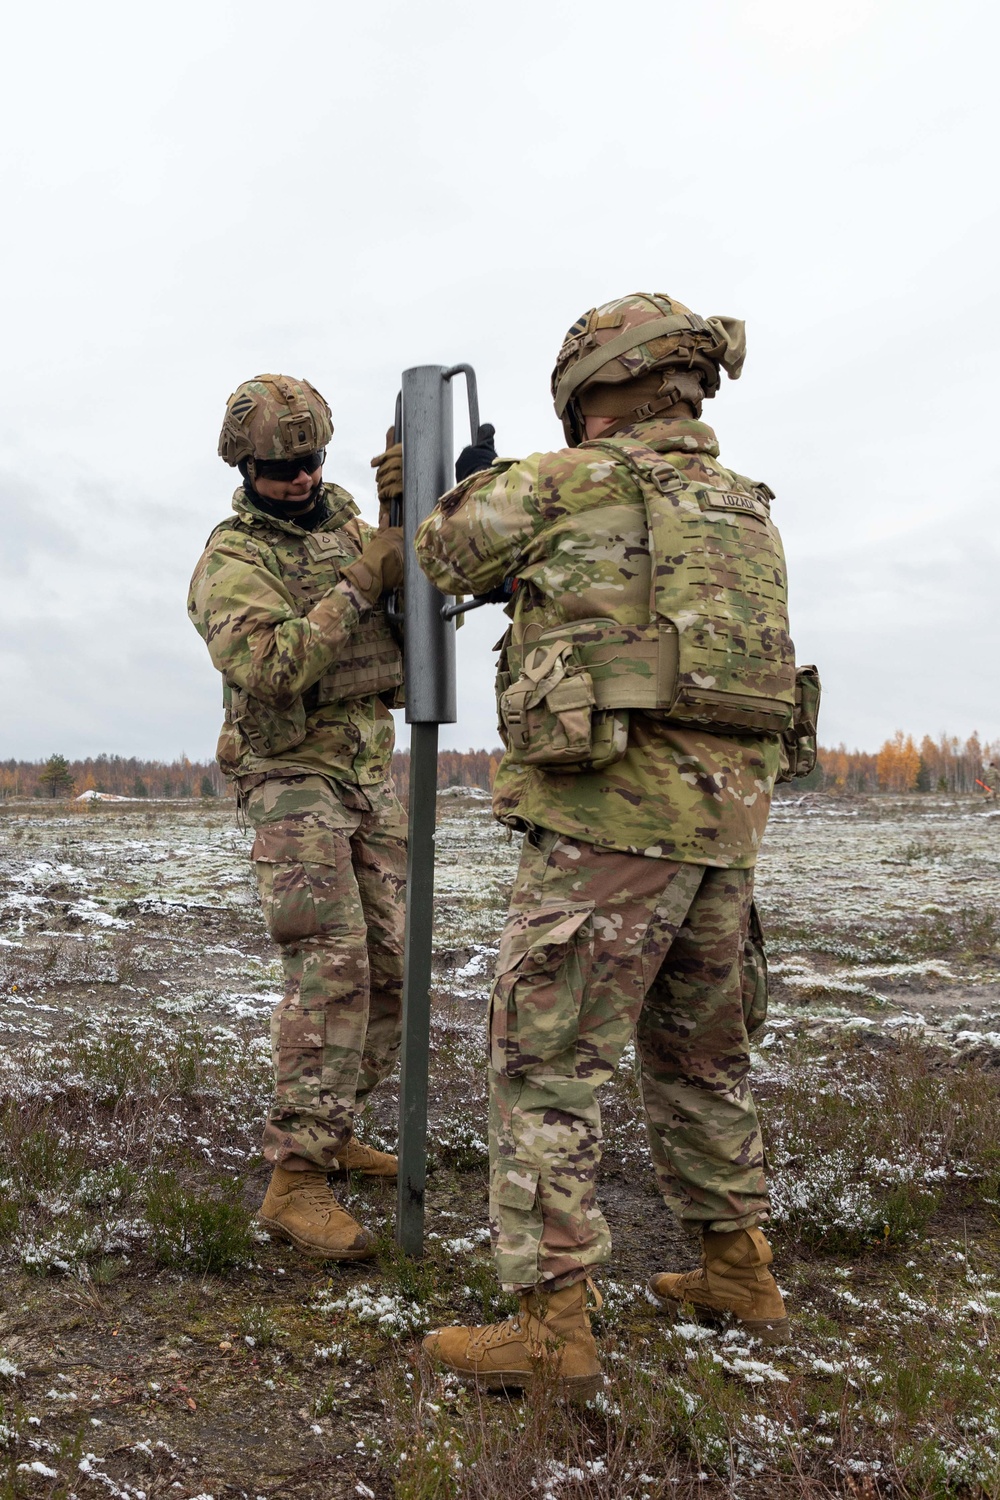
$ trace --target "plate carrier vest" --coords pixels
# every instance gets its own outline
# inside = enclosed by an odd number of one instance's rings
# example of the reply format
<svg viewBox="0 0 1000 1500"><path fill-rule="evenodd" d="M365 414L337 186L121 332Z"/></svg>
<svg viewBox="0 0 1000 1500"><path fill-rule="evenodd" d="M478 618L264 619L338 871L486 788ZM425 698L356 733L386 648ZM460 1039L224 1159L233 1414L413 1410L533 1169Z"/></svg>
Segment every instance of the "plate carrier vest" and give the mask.
<svg viewBox="0 0 1000 1500"><path fill-rule="evenodd" d="M661 453L629 438L611 438L582 444L580 451L604 450L616 464L626 463L639 483L646 512L648 556L632 555L606 590L606 613L584 619L569 617L575 596L559 593L560 566L554 556L522 570L521 583L535 581L554 624L547 626L517 603L497 681L501 726L512 760L567 770L603 769L626 753L629 709L642 710L672 724L722 733L780 735L792 727L796 701L796 662L788 628L786 571L780 536L770 517L771 490L720 469L717 483L691 478ZM600 504L561 520L559 531L576 553L601 552ZM600 581L588 588L588 602L603 592Z"/></svg>
<svg viewBox="0 0 1000 1500"><path fill-rule="evenodd" d="M348 639L343 653L330 669L286 710L273 709L223 677L223 693L226 725L237 726L256 755L265 757L283 754L307 738L307 716L330 704L352 699L385 694L394 702L403 681L403 656L382 608L378 607L364 613ZM357 510L345 492L338 490L330 497L335 506L323 529L297 534L275 528L263 543L279 562L278 574L307 611L341 580L341 567L360 557L364 543L356 522ZM238 517L224 522L213 532L236 529L259 542L259 525Z"/></svg>

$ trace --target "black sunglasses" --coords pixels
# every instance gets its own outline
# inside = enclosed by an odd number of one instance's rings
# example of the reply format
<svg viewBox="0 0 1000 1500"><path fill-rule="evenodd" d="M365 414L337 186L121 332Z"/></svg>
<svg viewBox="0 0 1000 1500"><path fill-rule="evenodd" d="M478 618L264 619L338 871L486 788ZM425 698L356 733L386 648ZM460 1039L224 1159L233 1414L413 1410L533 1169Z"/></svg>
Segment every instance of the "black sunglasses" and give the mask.
<svg viewBox="0 0 1000 1500"><path fill-rule="evenodd" d="M274 460L255 460L256 477L281 482L290 482L295 480L300 472L312 473L322 467L325 457L325 450L319 450L290 459Z"/></svg>

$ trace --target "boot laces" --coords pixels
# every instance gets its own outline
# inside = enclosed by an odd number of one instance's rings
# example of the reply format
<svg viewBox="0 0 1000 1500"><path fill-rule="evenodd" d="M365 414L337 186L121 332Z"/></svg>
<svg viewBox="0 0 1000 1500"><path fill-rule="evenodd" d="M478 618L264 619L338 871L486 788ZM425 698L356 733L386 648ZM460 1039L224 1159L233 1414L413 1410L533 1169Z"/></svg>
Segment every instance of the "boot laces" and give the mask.
<svg viewBox="0 0 1000 1500"><path fill-rule="evenodd" d="M507 1320L486 1326L479 1330L474 1342L478 1348L484 1351L505 1343L523 1339L525 1331L521 1322L521 1314L517 1313Z"/></svg>
<svg viewBox="0 0 1000 1500"><path fill-rule="evenodd" d="M304 1201L311 1208L328 1218L334 1208L338 1206L334 1197L327 1184L311 1183L302 1186L296 1190L295 1195Z"/></svg>

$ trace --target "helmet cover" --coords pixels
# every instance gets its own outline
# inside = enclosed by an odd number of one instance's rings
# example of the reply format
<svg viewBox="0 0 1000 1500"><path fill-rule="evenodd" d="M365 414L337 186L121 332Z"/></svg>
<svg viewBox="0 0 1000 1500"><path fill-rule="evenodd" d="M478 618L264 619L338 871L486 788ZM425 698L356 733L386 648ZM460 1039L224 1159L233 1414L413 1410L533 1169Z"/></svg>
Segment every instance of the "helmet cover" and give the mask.
<svg viewBox="0 0 1000 1500"><path fill-rule="evenodd" d="M551 378L555 408L571 446L583 440L585 411L594 412L599 408L624 420L641 421L683 398L700 407L701 398L714 396L720 385L720 367L733 379L739 378L745 356L745 328L742 320L726 317L701 318L678 301L663 294L631 294L587 311L567 332Z"/></svg>
<svg viewBox="0 0 1000 1500"><path fill-rule="evenodd" d="M235 466L247 459L265 461L289 459L325 449L334 430L330 410L324 398L309 382L275 374L263 374L243 383L229 397L218 447L219 454L228 465Z"/></svg>

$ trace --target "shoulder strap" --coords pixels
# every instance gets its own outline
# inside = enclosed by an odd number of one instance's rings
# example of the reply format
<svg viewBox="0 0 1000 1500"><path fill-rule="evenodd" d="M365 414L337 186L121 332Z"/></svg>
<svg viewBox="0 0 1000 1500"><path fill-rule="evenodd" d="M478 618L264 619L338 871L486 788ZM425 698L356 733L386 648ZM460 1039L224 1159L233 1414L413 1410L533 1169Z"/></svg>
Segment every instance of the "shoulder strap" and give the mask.
<svg viewBox="0 0 1000 1500"><path fill-rule="evenodd" d="M587 449L596 448L602 449L627 466L640 480L651 483L659 490L664 493L685 483L684 476L664 454L636 440L624 438L623 439L589 440L586 445Z"/></svg>
<svg viewBox="0 0 1000 1500"><path fill-rule="evenodd" d="M588 440L586 448L601 448L626 464L641 479L651 483L662 493L684 487L689 481L682 471L663 454L632 438ZM725 470L737 484L760 503L766 515L770 515L770 503L776 496L766 483L753 480L734 471ZM724 489L724 484L717 483L715 488Z"/></svg>

